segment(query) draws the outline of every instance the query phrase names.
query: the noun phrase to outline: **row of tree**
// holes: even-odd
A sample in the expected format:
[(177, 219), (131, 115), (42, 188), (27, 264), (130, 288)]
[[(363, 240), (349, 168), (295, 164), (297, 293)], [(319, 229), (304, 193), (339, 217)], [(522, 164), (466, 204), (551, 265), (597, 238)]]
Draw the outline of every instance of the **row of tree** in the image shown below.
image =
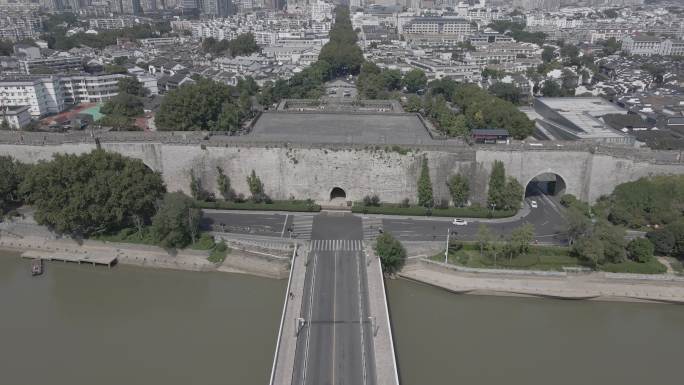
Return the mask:
[[(523, 193), (523, 189), (519, 182), (514, 178), (506, 175), (503, 162), (497, 160), (494, 163), (490, 174), (487, 204), (492, 210), (516, 210), (520, 207), (520, 203)], [(468, 204), (470, 196), (470, 183), (468, 178), (462, 174), (458, 173), (451, 176), (446, 183), (451, 196), (452, 202), (455, 207), (463, 207)], [(430, 208), (435, 206), (432, 184), (429, 172), (429, 168), (427, 158), (423, 158), (421, 164), (421, 170), (417, 184), (418, 205), (423, 207)]]

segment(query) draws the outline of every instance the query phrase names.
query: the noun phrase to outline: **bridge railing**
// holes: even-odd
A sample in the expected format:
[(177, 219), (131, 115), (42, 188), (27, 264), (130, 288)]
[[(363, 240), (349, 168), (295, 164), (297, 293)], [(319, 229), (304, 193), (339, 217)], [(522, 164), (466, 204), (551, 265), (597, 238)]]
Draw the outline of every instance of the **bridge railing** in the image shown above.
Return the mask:
[(291, 264), (287, 287), (285, 291), (285, 295), (281, 318), (277, 340), (269, 383), (269, 385), (274, 385), (277, 364), (278, 362), (280, 346), (288, 303), (290, 299), (290, 293), (293, 273), (294, 271), (294, 266), (296, 262), (298, 249), (299, 245), (295, 243), (295, 247), (292, 255)]

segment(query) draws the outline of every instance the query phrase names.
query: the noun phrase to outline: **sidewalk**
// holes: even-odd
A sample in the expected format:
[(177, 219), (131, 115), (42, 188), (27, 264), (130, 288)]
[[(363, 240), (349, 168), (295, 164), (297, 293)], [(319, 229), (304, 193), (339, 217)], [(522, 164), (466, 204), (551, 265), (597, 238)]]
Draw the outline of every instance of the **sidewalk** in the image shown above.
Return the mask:
[(390, 320), (383, 277), (380, 260), (375, 254), (372, 247), (369, 243), (365, 248), (365, 257), (367, 261), (367, 275), (369, 306), (369, 313), (371, 317), (375, 317), (375, 335), (373, 340), (375, 364), (378, 385), (399, 385), (398, 373)]
[[(319, 214), (325, 210), (318, 212), (298, 212), (280, 211), (234, 210), (202, 209), (208, 213), (222, 213), (262, 215), (305, 215), (314, 216)], [(452, 221), (455, 217), (427, 216), (398, 215), (376, 214), (350, 213), (353, 215), (365, 218), (399, 219), (425, 220), (430, 221)], [(525, 201), (522, 207), (514, 216), (505, 218), (473, 218), (463, 217), (471, 222), (484, 223), (504, 223), (517, 221), (529, 215), (531, 210)]]
[(663, 277), (648, 277), (637, 275), (596, 273), (575, 275), (560, 273), (534, 276), (530, 274), (508, 274), (504, 272), (462, 272), (438, 262), (422, 260), (405, 268), (399, 275), (405, 278), (444, 288), (457, 293), (499, 295), (530, 296), (563, 299), (582, 299), (620, 301), (643, 301), (661, 303), (675, 303), (684, 304), (684, 279), (673, 277), (669, 279), (657, 279)]
[(304, 288), (306, 269), (306, 265), (310, 246), (306, 245), (303, 247), (299, 248), (297, 254), (292, 260), (291, 275), (289, 283), (289, 290), (293, 295), (291, 298), (287, 292), (285, 299), (286, 303), (282, 318), (282, 327), (277, 345), (277, 349), (274, 359), (274, 366), (272, 370), (272, 382), (268, 385), (290, 385), (292, 380), (295, 360), (297, 341), (297, 331), (296, 318), (301, 317), (302, 298), (304, 294)]

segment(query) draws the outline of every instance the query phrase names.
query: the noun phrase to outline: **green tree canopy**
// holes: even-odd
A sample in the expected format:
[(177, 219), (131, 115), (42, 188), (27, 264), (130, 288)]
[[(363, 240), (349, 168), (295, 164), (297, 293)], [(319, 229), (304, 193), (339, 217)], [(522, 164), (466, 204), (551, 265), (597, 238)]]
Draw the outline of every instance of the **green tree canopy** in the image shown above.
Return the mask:
[(647, 239), (643, 238), (636, 238), (629, 242), (627, 246), (627, 253), (630, 259), (635, 261), (644, 263), (649, 261), (653, 258), (654, 252), (654, 247), (652, 243)]
[(447, 183), (454, 206), (458, 207), (462, 207), (466, 205), (468, 201), (470, 189), (469, 184), (468, 178), (460, 174), (456, 174), (449, 179)]
[(399, 271), (404, 266), (406, 259), (406, 251), (402, 244), (389, 233), (385, 232), (378, 237), (376, 241), (375, 250), (376, 253), (380, 258), (383, 271), (388, 274), (393, 274)]
[(148, 89), (144, 88), (143, 84), (133, 77), (125, 77), (120, 79), (118, 83), (118, 87), (119, 93), (123, 93), (136, 96), (143, 97), (148, 95)]
[(186, 84), (171, 92), (165, 97), (156, 116), (156, 123), (159, 130), (173, 130), (184, 131), (201, 130), (218, 131), (234, 130), (238, 128), (240, 123), (251, 112), (244, 109), (252, 106), (243, 106), (231, 95), (231, 87), (203, 78), (192, 84)]
[(26, 167), (8, 156), (0, 156), (0, 218), (5, 211), (6, 211), (10, 204), (20, 202), (20, 196), (18, 190), (21, 182), (23, 178)]
[(510, 102), (514, 104), (520, 104), (522, 97), (522, 93), (519, 87), (513, 84), (500, 82), (498, 82), (489, 87), (488, 91), (497, 97)]
[(422, 70), (418, 69), (413, 69), (404, 76), (402, 83), (409, 93), (414, 93), (423, 88), (427, 85), (427, 78), (425, 74)]
[(152, 220), (152, 234), (162, 247), (171, 248), (182, 248), (194, 241), (199, 230), (199, 224), (201, 217), (201, 211), (193, 207), (193, 199), (180, 192), (174, 192), (165, 194), (158, 211), (154, 216)]
[(155, 203), (165, 191), (160, 174), (149, 169), (139, 160), (100, 150), (81, 155), (56, 155), (52, 161), (47, 162), (43, 161), (30, 168), (19, 189), (27, 202), (36, 208), (35, 219), (40, 224), (49, 226), (58, 232), (87, 236), (92, 234), (112, 232), (148, 221), (155, 211)]
[(433, 207), (434, 203), (432, 186), (431, 179), (429, 174), (429, 170), (427, 158), (423, 157), (421, 165), (421, 170), (420, 175), (418, 181), (418, 203), (420, 206), (428, 208)]
[(144, 113), (142, 101), (136, 96), (126, 93), (120, 93), (110, 99), (102, 106), (101, 111), (103, 114), (130, 117), (140, 116)]

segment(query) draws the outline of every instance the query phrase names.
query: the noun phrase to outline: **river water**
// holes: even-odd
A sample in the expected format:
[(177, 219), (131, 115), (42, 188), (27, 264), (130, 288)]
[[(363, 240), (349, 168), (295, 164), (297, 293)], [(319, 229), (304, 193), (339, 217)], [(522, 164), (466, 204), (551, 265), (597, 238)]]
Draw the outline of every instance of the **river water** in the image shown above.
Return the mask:
[(682, 384), (681, 364), (684, 353), (684, 307), (675, 305), (550, 300), (546, 299), (458, 295), (439, 289), (403, 280), (389, 280), (387, 284), (402, 385), (537, 385), (563, 385), (594, 384), (607, 385)]
[[(264, 385), (268, 382), (286, 282), (224, 273), (198, 273), (117, 266), (112, 269), (71, 264), (47, 263), (45, 276), (30, 278), (29, 262), (0, 253), (0, 384), (102, 385), (139, 384), (217, 384)], [(463, 296), (403, 280), (389, 280), (387, 284), (402, 385), (530, 385), (599, 384), (604, 385), (681, 384), (680, 363), (684, 353), (684, 306), (561, 301), (507, 297)]]
[(31, 384), (71, 385), (174, 384), (219, 384), (264, 385), (268, 383), (275, 345), (286, 282), (234, 274), (185, 272), (117, 266), (111, 269), (73, 264), (47, 263), (45, 275), (31, 278), (29, 261), (5, 257), (7, 253), (0, 251), (0, 384), (16, 385)]

